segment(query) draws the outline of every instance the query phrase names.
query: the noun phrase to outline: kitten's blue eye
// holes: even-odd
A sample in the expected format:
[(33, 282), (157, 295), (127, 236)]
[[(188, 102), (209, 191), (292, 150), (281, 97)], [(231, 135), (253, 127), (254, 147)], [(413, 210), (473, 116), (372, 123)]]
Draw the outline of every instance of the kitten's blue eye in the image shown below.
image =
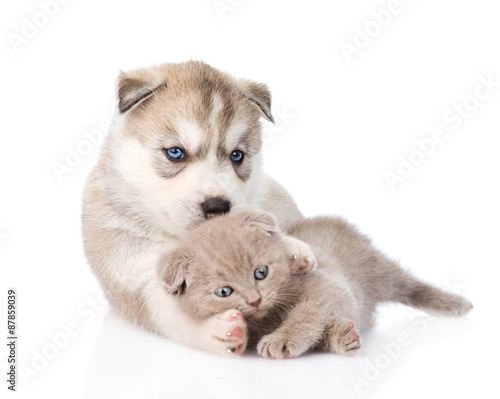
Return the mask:
[(234, 291), (231, 287), (227, 286), (226, 286), (215, 291), (215, 294), (221, 297), (227, 297), (231, 295)]
[(265, 279), (268, 273), (268, 266), (264, 266), (260, 268), (258, 268), (254, 271), (254, 275), (255, 279), (260, 280), (261, 280)]
[(182, 159), (184, 158), (184, 154), (183, 150), (177, 147), (173, 147), (166, 150), (166, 153), (167, 155), (170, 159), (175, 161), (176, 160)]
[(231, 156), (231, 160), (236, 163), (241, 163), (244, 155), (242, 151), (236, 150), (232, 152)]

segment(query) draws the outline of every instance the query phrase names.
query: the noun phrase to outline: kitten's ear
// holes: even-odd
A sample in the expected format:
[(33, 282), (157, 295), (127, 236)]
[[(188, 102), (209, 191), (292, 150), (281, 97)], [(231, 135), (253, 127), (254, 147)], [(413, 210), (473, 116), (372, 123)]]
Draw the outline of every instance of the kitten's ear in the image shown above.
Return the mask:
[(278, 224), (277, 220), (272, 214), (254, 209), (249, 207), (243, 207), (235, 211), (240, 214), (243, 219), (245, 225), (254, 228), (261, 230), (270, 235), (279, 231)]
[(165, 252), (160, 258), (157, 271), (161, 281), (168, 291), (170, 293), (174, 295), (182, 295), (186, 288), (186, 283), (187, 273), (190, 265), (193, 261), (193, 257), (190, 253), (188, 249), (182, 247), (178, 247)]

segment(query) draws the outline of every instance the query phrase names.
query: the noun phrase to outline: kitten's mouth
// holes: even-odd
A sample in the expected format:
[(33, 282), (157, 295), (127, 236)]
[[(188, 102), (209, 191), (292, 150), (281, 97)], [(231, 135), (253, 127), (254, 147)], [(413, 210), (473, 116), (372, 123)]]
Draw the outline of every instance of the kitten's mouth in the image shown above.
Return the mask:
[(254, 308), (249, 312), (247, 313), (247, 317), (251, 319), (259, 319), (265, 316), (267, 312), (268, 309), (266, 308)]

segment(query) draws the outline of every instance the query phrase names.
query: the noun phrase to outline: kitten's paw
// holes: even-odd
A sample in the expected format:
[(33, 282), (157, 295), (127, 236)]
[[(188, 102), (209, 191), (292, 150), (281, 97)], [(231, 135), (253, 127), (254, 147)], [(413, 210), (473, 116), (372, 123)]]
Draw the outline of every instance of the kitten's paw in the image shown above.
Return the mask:
[(276, 359), (283, 359), (285, 358), (292, 359), (306, 352), (309, 348), (308, 344), (290, 339), (283, 334), (276, 332), (263, 337), (259, 342), (257, 346), (257, 351), (262, 357)]
[(295, 274), (306, 273), (312, 270), (317, 266), (317, 262), (315, 257), (310, 247), (305, 243), (292, 237), (288, 237), (288, 246), (291, 254), (288, 260), (289, 266), (291, 271)]
[(243, 316), (240, 311), (232, 309), (215, 316), (211, 319), (210, 328), (211, 339), (210, 340), (211, 347), (208, 349), (212, 352), (232, 357), (242, 355), (245, 351), (248, 339), (248, 329)]
[(329, 351), (335, 353), (346, 355), (356, 355), (361, 346), (360, 335), (353, 322), (344, 318), (337, 318), (332, 321), (328, 328), (326, 338)]

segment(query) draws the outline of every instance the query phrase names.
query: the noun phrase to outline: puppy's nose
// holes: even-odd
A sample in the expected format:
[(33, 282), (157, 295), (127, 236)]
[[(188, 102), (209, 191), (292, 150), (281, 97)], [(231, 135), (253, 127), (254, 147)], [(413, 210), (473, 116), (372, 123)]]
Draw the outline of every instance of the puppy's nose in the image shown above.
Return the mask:
[(201, 206), (207, 218), (207, 219), (218, 215), (228, 213), (231, 207), (231, 203), (223, 197), (211, 197), (202, 202)]

